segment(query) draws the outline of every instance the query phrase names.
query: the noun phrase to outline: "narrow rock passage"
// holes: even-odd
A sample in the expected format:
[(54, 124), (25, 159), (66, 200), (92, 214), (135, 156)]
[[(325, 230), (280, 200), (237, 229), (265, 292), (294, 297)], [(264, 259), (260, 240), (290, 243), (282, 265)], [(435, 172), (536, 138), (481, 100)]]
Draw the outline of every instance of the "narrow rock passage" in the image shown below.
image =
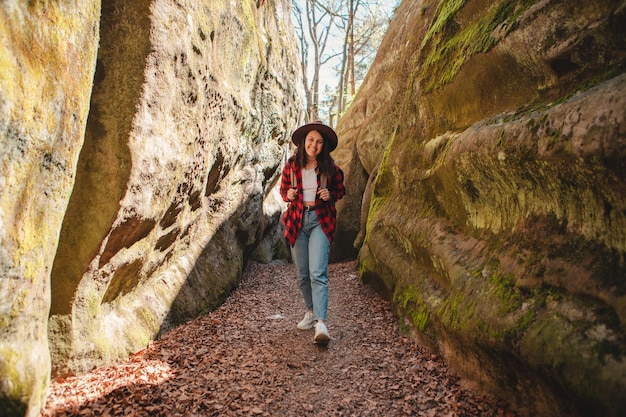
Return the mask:
[(354, 261), (330, 265), (330, 293), (328, 323), (331, 341), (327, 348), (313, 344), (313, 331), (300, 331), (295, 328), (304, 312), (293, 265), (250, 264), (239, 287), (219, 309), (171, 331), (121, 364), (97, 369), (86, 375), (53, 382), (42, 416), (96, 415), (101, 416), (450, 416), (515, 416), (506, 406), (462, 388), (456, 375), (438, 358), (425, 352), (411, 339), (399, 331), (397, 321), (388, 302), (380, 297), (370, 288), (359, 283)]

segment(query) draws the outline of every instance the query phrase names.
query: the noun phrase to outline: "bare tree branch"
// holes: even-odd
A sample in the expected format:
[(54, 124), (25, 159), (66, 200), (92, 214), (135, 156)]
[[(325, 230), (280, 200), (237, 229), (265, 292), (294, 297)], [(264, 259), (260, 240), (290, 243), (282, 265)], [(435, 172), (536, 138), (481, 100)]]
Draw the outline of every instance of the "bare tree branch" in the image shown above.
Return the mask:
[[(321, 110), (331, 121), (331, 126), (336, 116), (341, 116), (361, 83), (380, 43), (383, 33), (389, 22), (389, 17), (380, 11), (382, 6), (388, 7), (391, 1), (396, 7), (400, 0), (292, 0), (294, 14), (302, 61), (303, 80), (307, 101), (307, 116), (310, 120), (319, 119)], [(337, 72), (337, 83), (334, 87), (324, 86), (324, 100), (320, 100), (321, 69), (330, 66)], [(344, 39), (337, 45), (331, 46), (331, 39)]]

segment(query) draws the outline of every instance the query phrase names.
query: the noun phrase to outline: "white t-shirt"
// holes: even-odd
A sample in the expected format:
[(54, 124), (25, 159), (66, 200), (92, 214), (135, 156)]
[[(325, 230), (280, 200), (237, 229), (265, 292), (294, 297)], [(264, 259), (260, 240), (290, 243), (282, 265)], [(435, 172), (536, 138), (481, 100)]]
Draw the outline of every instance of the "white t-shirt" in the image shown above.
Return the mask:
[(317, 177), (315, 169), (303, 169), (302, 172), (303, 194), (303, 201), (308, 202), (312, 202), (316, 200), (317, 184)]

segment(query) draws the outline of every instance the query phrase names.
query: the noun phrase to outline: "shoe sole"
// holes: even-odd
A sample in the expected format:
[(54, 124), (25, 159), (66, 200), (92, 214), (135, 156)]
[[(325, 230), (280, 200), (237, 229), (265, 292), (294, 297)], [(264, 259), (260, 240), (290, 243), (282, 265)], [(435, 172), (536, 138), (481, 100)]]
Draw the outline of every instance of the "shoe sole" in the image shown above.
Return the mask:
[(314, 341), (315, 344), (322, 344), (324, 345), (329, 343), (330, 339), (331, 338), (327, 335), (323, 334), (318, 334), (320, 335), (315, 336)]
[(297, 329), (300, 330), (309, 330), (313, 328), (314, 326), (315, 325), (311, 324), (307, 326), (305, 326), (297, 325)]

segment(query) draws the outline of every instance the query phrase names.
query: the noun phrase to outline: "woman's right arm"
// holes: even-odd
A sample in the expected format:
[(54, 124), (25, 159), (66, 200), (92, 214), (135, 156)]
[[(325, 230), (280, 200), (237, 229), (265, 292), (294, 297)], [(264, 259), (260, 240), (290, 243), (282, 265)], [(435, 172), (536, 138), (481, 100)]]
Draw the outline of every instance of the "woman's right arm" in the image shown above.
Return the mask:
[(290, 180), (291, 172), (291, 168), (289, 163), (286, 163), (283, 168), (282, 171), (280, 189), (280, 194), (284, 202), (289, 202), (287, 195), (288, 190), (291, 188), (291, 178)]

